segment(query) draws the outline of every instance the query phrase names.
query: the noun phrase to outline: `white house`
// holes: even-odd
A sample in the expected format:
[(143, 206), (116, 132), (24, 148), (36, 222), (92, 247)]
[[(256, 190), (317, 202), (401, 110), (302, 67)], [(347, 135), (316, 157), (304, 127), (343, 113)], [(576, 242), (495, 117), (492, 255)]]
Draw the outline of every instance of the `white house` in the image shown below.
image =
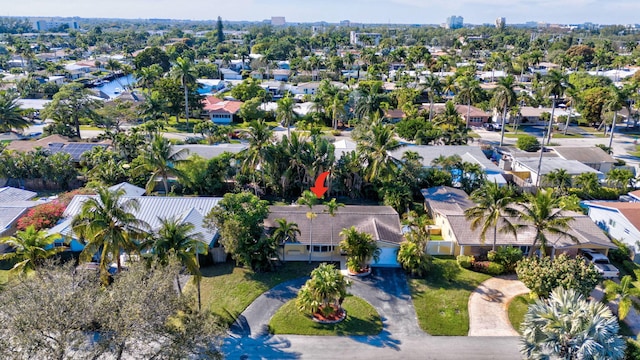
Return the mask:
[(591, 172), (596, 174), (600, 180), (604, 180), (604, 174), (576, 160), (567, 160), (556, 157), (555, 158), (543, 157), (541, 165), (540, 174), (538, 172), (539, 157), (518, 157), (513, 159), (511, 166), (511, 170), (520, 174), (519, 176), (527, 173), (530, 175), (524, 180), (528, 180), (533, 185), (537, 184), (538, 177), (546, 175), (551, 172), (563, 169), (567, 171), (572, 176), (583, 174), (581, 173)]
[(634, 262), (640, 262), (640, 247), (637, 242), (640, 240), (640, 202), (614, 202), (587, 202), (583, 203), (588, 207), (588, 215), (598, 226), (609, 234), (609, 236), (624, 243), (634, 250), (635, 255)]

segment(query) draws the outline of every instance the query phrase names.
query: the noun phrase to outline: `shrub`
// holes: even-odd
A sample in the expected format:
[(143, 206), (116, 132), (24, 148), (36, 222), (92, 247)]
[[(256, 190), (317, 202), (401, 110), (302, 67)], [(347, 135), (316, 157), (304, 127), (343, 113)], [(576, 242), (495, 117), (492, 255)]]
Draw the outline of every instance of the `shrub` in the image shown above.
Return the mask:
[(341, 135), (341, 131), (339, 130), (331, 130), (330, 133), (334, 136), (339, 136)]
[(58, 201), (53, 201), (39, 205), (32, 208), (23, 216), (17, 221), (17, 228), (23, 231), (30, 226), (34, 226), (35, 230), (47, 229), (53, 227), (62, 217), (62, 215), (65, 210), (67, 205)]
[(462, 255), (458, 255), (460, 256), (457, 256), (457, 262), (459, 266), (466, 269), (470, 268), (475, 260), (473, 256)]
[(535, 257), (522, 259), (516, 266), (516, 272), (520, 281), (531, 290), (533, 294), (545, 298), (557, 287), (561, 287), (567, 289), (574, 289), (582, 295), (587, 296), (595, 287), (601, 279), (601, 276), (592, 264), (581, 257), (572, 259), (563, 254), (556, 257), (553, 261), (548, 257), (540, 258)]
[(517, 148), (524, 151), (530, 152), (534, 152), (538, 151), (541, 147), (541, 146), (537, 138), (531, 135), (526, 135), (519, 137), (516, 143)]
[(631, 274), (635, 274), (635, 270), (639, 268), (638, 267), (633, 261), (629, 260), (625, 260), (622, 262), (622, 266), (627, 273)]
[(617, 247), (609, 251), (609, 258), (613, 261), (621, 263), (630, 259), (630, 255), (631, 253), (629, 247), (624, 243), (620, 241), (613, 239), (613, 242)]
[(625, 353), (625, 360), (635, 360), (640, 359), (640, 343), (632, 339), (628, 338), (627, 339), (627, 345)]
[(502, 265), (498, 263), (494, 262), (490, 262), (486, 270), (486, 271), (489, 275), (496, 276), (501, 274), (505, 272), (505, 267)]
[(454, 280), (460, 272), (461, 270), (460, 266), (457, 263), (449, 261), (439, 261), (434, 263), (434, 270), (438, 273), (445, 279), (450, 282)]
[(509, 246), (507, 247), (501, 247), (494, 251), (490, 251), (487, 256), (488, 256), (488, 260), (494, 262), (503, 266), (503, 270), (507, 272), (514, 272), (517, 262), (521, 260), (523, 257), (522, 251), (518, 248)]

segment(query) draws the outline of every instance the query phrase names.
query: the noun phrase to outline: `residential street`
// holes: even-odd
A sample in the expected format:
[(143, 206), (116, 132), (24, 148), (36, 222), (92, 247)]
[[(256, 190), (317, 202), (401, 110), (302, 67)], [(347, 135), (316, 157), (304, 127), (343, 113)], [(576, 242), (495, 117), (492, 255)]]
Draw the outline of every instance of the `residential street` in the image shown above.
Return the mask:
[(294, 298), (297, 290), (304, 283), (304, 278), (282, 284), (264, 293), (242, 313), (239, 325), (233, 326), (222, 350), (229, 359), (407, 359), (519, 359), (518, 338), (513, 336), (503, 337), (441, 337), (429, 336), (418, 327), (417, 320), (404, 273), (398, 269), (375, 269), (373, 275), (363, 279), (351, 278), (352, 282), (349, 292), (365, 299), (377, 309), (383, 321), (383, 330), (378, 336), (347, 336), (343, 337), (283, 335), (272, 336), (266, 333), (268, 321), (281, 305)]

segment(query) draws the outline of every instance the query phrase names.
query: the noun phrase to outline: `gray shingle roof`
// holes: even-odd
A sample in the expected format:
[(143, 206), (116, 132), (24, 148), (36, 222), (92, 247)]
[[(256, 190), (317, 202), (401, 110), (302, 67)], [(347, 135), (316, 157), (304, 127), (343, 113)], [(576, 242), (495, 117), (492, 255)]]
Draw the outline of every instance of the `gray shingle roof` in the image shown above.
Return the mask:
[(554, 147), (553, 150), (561, 157), (567, 160), (575, 160), (585, 164), (594, 163), (615, 163), (616, 161), (613, 157), (600, 148), (593, 146), (589, 147), (585, 146), (581, 147), (567, 147), (563, 146), (561, 147)]
[(458, 145), (435, 146), (425, 145), (408, 145), (395, 150), (391, 152), (391, 156), (397, 159), (401, 159), (404, 153), (408, 151), (416, 152), (423, 158), (422, 163), (424, 167), (432, 167), (432, 161), (441, 156), (449, 157), (448, 156), (458, 155), (463, 158), (463, 160), (476, 163), (482, 166), (487, 171), (494, 171), (499, 173), (503, 172), (490, 160), (489, 160), (478, 146)]
[[(331, 245), (332, 225), (333, 222), (333, 244), (337, 245), (342, 239), (339, 234), (343, 229), (355, 226), (357, 230), (368, 233), (376, 240), (398, 244), (403, 240), (398, 213), (392, 208), (388, 206), (346, 206), (338, 209), (333, 218), (325, 212), (326, 207), (322, 205), (315, 205), (312, 211), (318, 215), (313, 221), (312, 236), (314, 245)], [(265, 222), (266, 228), (273, 228), (277, 226), (275, 220), (279, 218), (284, 218), (289, 222), (296, 222), (301, 232), (297, 237), (297, 241), (303, 244), (309, 244), (310, 221), (305, 217), (310, 208), (300, 205), (290, 206), (270, 206), (270, 213)]]
[(466, 209), (476, 205), (469, 198), (467, 194), (462, 190), (445, 186), (441, 186), (420, 190), (431, 210), (444, 215), (452, 215), (463, 214)]

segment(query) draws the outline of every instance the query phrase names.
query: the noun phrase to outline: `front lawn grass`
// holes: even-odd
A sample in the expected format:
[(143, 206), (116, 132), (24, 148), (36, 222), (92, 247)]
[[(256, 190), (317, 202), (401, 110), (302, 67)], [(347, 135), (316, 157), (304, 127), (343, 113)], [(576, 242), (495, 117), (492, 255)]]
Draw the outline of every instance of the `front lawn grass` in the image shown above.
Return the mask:
[[(464, 336), (468, 335), (469, 327), (468, 300), (473, 290), (481, 283), (492, 276), (461, 268), (456, 277), (451, 281), (446, 280), (439, 271), (432, 271), (423, 279), (410, 279), (410, 285), (412, 296), (420, 327), (430, 335)], [(449, 262), (457, 266), (455, 259), (447, 258), (434, 258), (433, 268), (437, 268), (438, 264)]]
[(528, 294), (523, 294), (515, 297), (509, 302), (508, 307), (508, 316), (512, 326), (519, 333), (521, 333), (520, 326), (524, 320), (525, 314), (527, 313), (529, 305), (534, 302)]
[(203, 306), (222, 318), (226, 323), (231, 324), (238, 315), (260, 295), (267, 290), (283, 282), (308, 275), (319, 263), (295, 262), (286, 262), (273, 272), (263, 273), (256, 273), (249, 269), (237, 267), (232, 263), (215, 264), (201, 269), (203, 276), (201, 284), (201, 293)]
[(364, 300), (358, 297), (350, 295), (346, 297), (342, 305), (347, 313), (346, 319), (339, 323), (333, 324), (320, 324), (312, 320), (309, 315), (302, 313), (296, 306), (295, 299), (288, 302), (280, 308), (270, 321), (269, 327), (271, 334), (286, 334), (309, 335), (336, 336), (377, 335), (382, 329), (382, 322), (378, 313), (371, 305)]

